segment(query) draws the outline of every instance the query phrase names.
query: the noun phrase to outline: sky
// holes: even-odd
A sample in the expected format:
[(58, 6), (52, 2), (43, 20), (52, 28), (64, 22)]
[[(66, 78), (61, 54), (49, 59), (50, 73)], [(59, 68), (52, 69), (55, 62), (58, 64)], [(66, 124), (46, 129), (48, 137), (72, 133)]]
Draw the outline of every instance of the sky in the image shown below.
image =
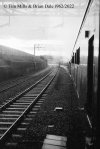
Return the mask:
[[(62, 56), (67, 58), (68, 59), (71, 55), (75, 41), (76, 38), (78, 33), (87, 4), (87, 0), (81, 0), (81, 4), (79, 0), (64, 0), (62, 4), (73, 4), (75, 8), (62, 8), (58, 9), (52, 8), (45, 8), (39, 9), (41, 8), (33, 9), (14, 9), (9, 8), (9, 3), (10, 2), (6, 3), (8, 8), (4, 8), (4, 3), (1, 3), (0, 12), (0, 45), (4, 45), (7, 46), (24, 51), (28, 53), (34, 54), (34, 47), (35, 49), (35, 54), (38, 55), (45, 55), (50, 54), (48, 55)], [(33, 4), (32, 0), (32, 3), (25, 3), (26, 5)], [(52, 1), (49, 0), (49, 3), (52, 4)], [(39, 0), (37, 4), (41, 4)], [(34, 0), (34, 4), (36, 4), (36, 0), (35, 2)], [(61, 0), (58, 0), (57, 3), (60, 1)], [(45, 3), (47, 4), (47, 0)], [(11, 4), (13, 4), (12, 1)], [(17, 3), (14, 4), (17, 5)], [(54, 7), (54, 2), (53, 5)]]

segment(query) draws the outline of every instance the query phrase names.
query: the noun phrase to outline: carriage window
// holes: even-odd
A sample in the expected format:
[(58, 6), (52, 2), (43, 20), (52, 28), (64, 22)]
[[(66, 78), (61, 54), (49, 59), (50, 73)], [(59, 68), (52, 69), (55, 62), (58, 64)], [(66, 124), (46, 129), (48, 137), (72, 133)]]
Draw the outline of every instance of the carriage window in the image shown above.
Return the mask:
[(87, 73), (87, 105), (89, 109), (88, 109), (91, 114), (92, 107), (93, 95), (93, 59), (94, 47), (93, 43), (94, 39), (94, 35), (89, 39), (88, 46), (88, 58)]
[(72, 58), (71, 63), (74, 63), (74, 52)]
[(77, 50), (77, 64), (80, 64), (80, 46)]
[(77, 64), (77, 54), (75, 52), (75, 64)]

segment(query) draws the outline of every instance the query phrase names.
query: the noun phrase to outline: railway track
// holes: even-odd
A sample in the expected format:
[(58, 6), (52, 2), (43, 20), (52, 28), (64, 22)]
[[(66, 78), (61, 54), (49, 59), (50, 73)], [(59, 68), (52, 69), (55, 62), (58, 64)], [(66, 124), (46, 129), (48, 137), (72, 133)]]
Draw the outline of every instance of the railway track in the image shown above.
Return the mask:
[[(0, 145), (3, 146), (6, 144), (7, 145), (16, 145), (16, 143), (14, 144), (13, 142), (11, 143), (7, 143), (7, 140), (11, 135), (16, 138), (21, 136), (19, 135), (14, 134), (15, 131), (24, 131), (26, 128), (26, 126), (31, 119), (32, 121), (32, 117), (34, 117), (44, 100), (44, 98), (47, 94), (46, 92), (47, 88), (48, 88), (55, 77), (57, 73), (58, 70), (56, 69), (54, 70), (38, 81), (33, 85), (15, 97), (9, 100), (8, 101), (6, 104), (1, 107), (0, 108)], [(18, 126), (22, 125), (22, 127), (21, 128)]]
[[(2, 93), (9, 90), (10, 89), (19, 85), (19, 84), (27, 82), (29, 80), (31, 80), (35, 75), (36, 77), (35, 73), (34, 75), (28, 75), (30, 76), (26, 75), (27, 76), (22, 76), (18, 78), (4, 82), (5, 83), (0, 83), (0, 93)], [(42, 71), (42, 73), (43, 73), (43, 72)]]

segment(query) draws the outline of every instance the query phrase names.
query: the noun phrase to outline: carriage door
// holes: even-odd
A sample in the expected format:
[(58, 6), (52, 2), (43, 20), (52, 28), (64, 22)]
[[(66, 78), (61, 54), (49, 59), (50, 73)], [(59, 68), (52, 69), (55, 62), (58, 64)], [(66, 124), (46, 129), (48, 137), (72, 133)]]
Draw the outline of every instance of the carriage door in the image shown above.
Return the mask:
[(87, 111), (90, 116), (92, 115), (92, 110), (93, 96), (93, 61), (94, 47), (93, 43), (94, 41), (94, 35), (89, 39), (88, 44), (88, 58), (87, 73)]

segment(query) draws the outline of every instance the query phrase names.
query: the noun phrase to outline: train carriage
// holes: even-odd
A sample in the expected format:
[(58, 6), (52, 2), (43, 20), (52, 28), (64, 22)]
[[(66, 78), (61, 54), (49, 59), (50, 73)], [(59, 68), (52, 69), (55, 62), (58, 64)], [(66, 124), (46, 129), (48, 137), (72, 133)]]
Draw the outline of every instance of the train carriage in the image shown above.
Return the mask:
[[(99, 77), (100, 79), (100, 68), (99, 70), (100, 62), (99, 58), (100, 56), (100, 40), (99, 36), (100, 32), (99, 20), (100, 14), (100, 6), (99, 1), (94, 0), (92, 1), (93, 0), (89, 1), (82, 23), (76, 39), (72, 54), (70, 72), (72, 77), (74, 81), (79, 99), (79, 105), (81, 109), (85, 109), (87, 114), (90, 125), (93, 130), (97, 130), (98, 134), (97, 139), (100, 134), (100, 126), (99, 122), (100, 116), (100, 110), (99, 112), (100, 105), (99, 101), (100, 97), (100, 88), (99, 86), (100, 82)], [(96, 131), (93, 132), (96, 133)]]

